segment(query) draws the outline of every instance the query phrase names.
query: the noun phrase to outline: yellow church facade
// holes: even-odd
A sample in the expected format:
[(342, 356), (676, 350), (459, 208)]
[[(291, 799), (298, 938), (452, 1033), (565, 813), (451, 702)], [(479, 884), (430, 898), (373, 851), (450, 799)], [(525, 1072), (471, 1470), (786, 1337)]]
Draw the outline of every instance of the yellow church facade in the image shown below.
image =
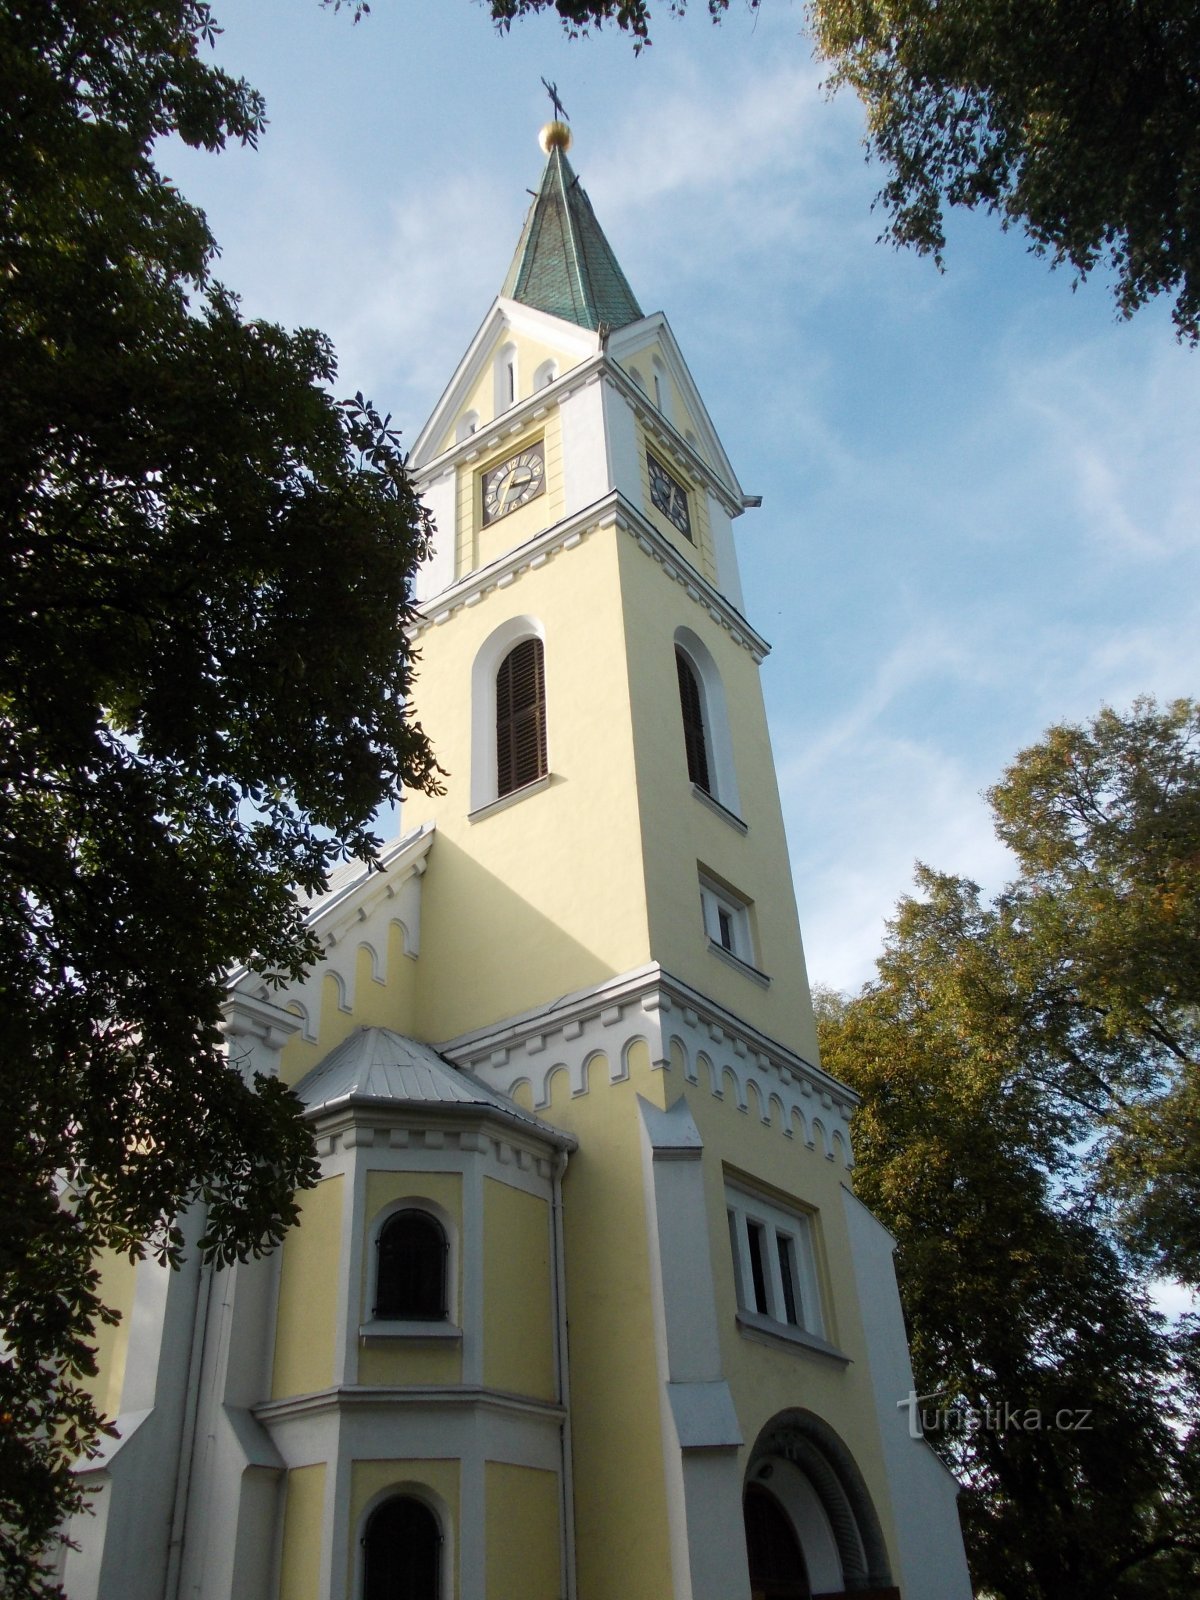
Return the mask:
[(908, 1425), (911, 1378), (887, 1236), (851, 1192), (851, 1093), (821, 1069), (758, 671), (769, 647), (744, 616), (732, 524), (753, 501), (743, 493), (664, 316), (642, 314), (569, 163), (565, 128), (551, 124), (546, 168), (503, 288), (414, 447), (409, 466), (438, 524), (437, 551), (418, 579), (419, 712), (447, 772), (444, 794), (407, 800), (402, 831), (375, 872), (346, 867), (310, 912), (326, 956), (302, 983), (271, 992), (249, 973), (233, 982), (226, 1026), (232, 1055), (295, 1086), (315, 1132), (322, 1176), (280, 1252), (230, 1269), (113, 1269), (110, 1294), (125, 1316), (103, 1351), (100, 1391), (120, 1435), (89, 1468), (96, 1514), (77, 1521), (62, 1577), (73, 1600), (741, 1600), (851, 1594), (944, 1600), (970, 1596), (950, 1476)]

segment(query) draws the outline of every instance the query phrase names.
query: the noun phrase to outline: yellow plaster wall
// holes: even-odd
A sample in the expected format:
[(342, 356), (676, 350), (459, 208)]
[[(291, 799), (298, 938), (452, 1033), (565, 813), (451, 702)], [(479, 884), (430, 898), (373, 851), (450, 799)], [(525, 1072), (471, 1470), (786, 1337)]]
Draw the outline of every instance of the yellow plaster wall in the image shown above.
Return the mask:
[(340, 1174), (324, 1180), (299, 1198), (300, 1220), (287, 1234), (282, 1251), (276, 1330), (272, 1398), (316, 1392), (332, 1385), (337, 1291), (340, 1270), (342, 1213), (344, 1181)]
[[(642, 804), (642, 837), (653, 956), (666, 968), (814, 1063), (817, 1046), (774, 767), (757, 667), (749, 654), (629, 539), (619, 545), (627, 622), (628, 670)], [(673, 640), (678, 626), (688, 626), (705, 642), (722, 674), (745, 836), (693, 795), (687, 771)], [(757, 940), (757, 963), (773, 980), (766, 990), (709, 951), (701, 922), (698, 869), (701, 864), (752, 903)]]
[[(358, 1381), (364, 1385), (417, 1384), (451, 1385), (462, 1382), (462, 1355), (460, 1342), (423, 1343), (406, 1339), (381, 1340), (367, 1342), (359, 1350)], [(368, 1239), (376, 1216), (388, 1205), (403, 1198), (431, 1201), (449, 1216), (462, 1242), (462, 1179), (460, 1173), (369, 1171), (367, 1175), (364, 1221)], [(373, 1270), (372, 1245), (365, 1248), (360, 1289), (360, 1321), (368, 1321), (370, 1314), (370, 1296)], [(457, 1272), (451, 1311), (458, 1317), (462, 1301), (462, 1248), (457, 1251)]]
[[(437, 730), (438, 754), (449, 775), (443, 797), (412, 796), (406, 804), (408, 826), (435, 817), (437, 832), (423, 885), (423, 919), (416, 1029), (419, 1036), (439, 1041), (644, 964), (649, 953), (629, 704), (614, 528), (593, 532), (581, 543), (421, 635), (422, 671), (417, 687), (417, 711), (425, 727)], [(549, 785), (470, 822), (470, 700), (472, 663), (481, 646), (501, 622), (526, 614), (544, 623)]]
[(348, 1011), (341, 1008), (338, 979), (327, 971), (320, 981), (319, 1016), (315, 1019), (317, 1038), (309, 1042), (298, 1032), (285, 1042), (280, 1058), (280, 1077), (292, 1087), (355, 1029), (362, 1026), (385, 1026), (406, 1034), (413, 1033), (417, 969), (417, 960), (405, 954), (403, 929), (394, 921), (388, 924), (385, 981), (382, 985), (373, 978), (370, 951), (360, 947), (355, 954), (355, 978)]
[(544, 1470), (489, 1461), (485, 1462), (485, 1581), (488, 1600), (558, 1600), (563, 1591), (559, 1523), (559, 1488), (557, 1474)]
[[(745, 1440), (743, 1465), (760, 1430), (775, 1414), (799, 1403), (829, 1422), (849, 1448), (866, 1481), (891, 1552), (897, 1549), (857, 1300), (842, 1190), (850, 1182), (844, 1169), (801, 1142), (799, 1133), (787, 1140), (777, 1128), (764, 1126), (755, 1116), (713, 1096), (702, 1079), (701, 1085), (687, 1085), (686, 1096), (705, 1145), (704, 1172), (723, 1370), (729, 1382)], [(848, 1368), (818, 1354), (749, 1339), (738, 1331), (733, 1266), (726, 1215), (725, 1182), (727, 1176), (761, 1189), (776, 1204), (810, 1214), (826, 1339), (851, 1359)]]
[[(398, 1493), (431, 1490), (449, 1518), (450, 1526), (445, 1525), (446, 1515), (442, 1515), (443, 1557), (451, 1562), (451, 1598), (459, 1593), (458, 1530), (460, 1523), (460, 1462), (456, 1459), (358, 1460), (353, 1463), (351, 1471), (350, 1518), (351, 1540), (348, 1561), (347, 1594), (354, 1594), (354, 1580), (358, 1538), (362, 1536), (365, 1510), (374, 1498), (392, 1490)], [(291, 1599), (281, 1595), (281, 1600)]]
[(120, 1314), (120, 1321), (114, 1326), (98, 1323), (94, 1336), (97, 1370), (95, 1374), (82, 1376), (79, 1380), (104, 1416), (114, 1420), (120, 1410), (136, 1283), (136, 1263), (109, 1248), (97, 1252), (93, 1262), (101, 1275), (97, 1291), (103, 1304)]
[(549, 1204), (538, 1197), (487, 1176), (484, 1181), (484, 1382), (488, 1386), (552, 1400), (556, 1397)]
[(289, 1470), (287, 1480), (280, 1571), (279, 1600), (317, 1600), (320, 1590), (323, 1518), (326, 1467), (324, 1462)]
[(574, 1445), (576, 1560), (581, 1600), (659, 1600), (673, 1592), (666, 1504), (641, 1155), (638, 1095), (663, 1106), (663, 1076), (649, 1070), (648, 1051), (631, 1050), (629, 1080), (610, 1084), (610, 1063), (601, 1058), (593, 1062), (590, 1093), (572, 1098), (565, 1074), (557, 1076), (548, 1120), (579, 1135), (580, 1147), (569, 1159), (563, 1189), (568, 1304), (572, 1429)]

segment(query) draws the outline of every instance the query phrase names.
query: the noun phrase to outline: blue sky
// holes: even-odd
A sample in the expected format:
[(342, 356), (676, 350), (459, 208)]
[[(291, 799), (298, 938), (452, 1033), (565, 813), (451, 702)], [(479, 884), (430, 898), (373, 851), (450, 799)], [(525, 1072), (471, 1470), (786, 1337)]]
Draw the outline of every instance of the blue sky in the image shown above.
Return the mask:
[(847, 989), (869, 978), (884, 925), (918, 858), (996, 889), (1008, 873), (981, 795), (1010, 758), (1054, 720), (1080, 720), (1144, 691), (1166, 698), (1197, 692), (1200, 661), (1200, 355), (1176, 344), (1165, 305), (1119, 323), (1101, 277), (1077, 289), (984, 217), (953, 221), (945, 272), (876, 241), (882, 221), (870, 208), (881, 175), (865, 162), (858, 102), (824, 96), (798, 7), (776, 2), (711, 27), (701, 5), (686, 20), (657, 19), (654, 46), (638, 57), (616, 31), (573, 43), (550, 17), (529, 19), (502, 38), (475, 0), (380, 0), (360, 25), (309, 0), (217, 0), (218, 60), (266, 93), (270, 125), (258, 151), (208, 156), (168, 147), (162, 164), (207, 214), (223, 252), (217, 276), (242, 295), (247, 313), (328, 331), (340, 352), (340, 391), (364, 390), (414, 438), (499, 287), (542, 165), (535, 134), (549, 112), (540, 77), (556, 80), (574, 127), (573, 162), (644, 309), (666, 312), (745, 488), (764, 500), (737, 528), (749, 618), (775, 647), (763, 671), (811, 978)]

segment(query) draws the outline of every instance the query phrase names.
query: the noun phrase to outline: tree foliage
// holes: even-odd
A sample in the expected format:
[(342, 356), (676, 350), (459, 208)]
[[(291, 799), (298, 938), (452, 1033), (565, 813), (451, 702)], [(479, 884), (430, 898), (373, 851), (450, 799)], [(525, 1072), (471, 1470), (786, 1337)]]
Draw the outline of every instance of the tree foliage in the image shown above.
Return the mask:
[(95, 1448), (100, 1420), (87, 1389), (95, 1324), (106, 1320), (93, 1259), (99, 1247), (178, 1258), (178, 1213), (197, 1202), (205, 1208), (204, 1254), (224, 1261), (272, 1246), (294, 1216), (293, 1190), (313, 1181), (312, 1151), (293, 1097), (276, 1082), (249, 1081), (223, 1056), (218, 1026), (229, 967), (245, 961), (269, 975), (295, 975), (316, 954), (292, 891), (318, 889), (336, 859), (373, 854), (372, 815), (403, 786), (431, 787), (438, 771), (424, 734), (405, 714), (411, 676), (408, 579), (431, 537), (392, 429), (361, 396), (340, 405), (330, 396), (334, 355), (324, 335), (248, 321), (210, 273), (215, 247), (204, 220), (155, 169), (154, 142), (168, 133), (215, 152), (230, 138), (253, 145), (264, 123), (261, 98), (205, 59), (217, 30), (202, 0), (2, 0), (0, 14), (0, 923), (0, 1311), (0, 1590), (12, 1595), (47, 1591), (41, 1553), (60, 1518), (77, 1502), (69, 1462)]
[[(1108, 5), (1091, 0), (1040, 0), (1018, 7), (995, 0), (808, 0), (808, 16), (818, 55), (830, 65), (830, 87), (849, 85), (866, 109), (869, 147), (890, 172), (880, 195), (891, 241), (943, 258), (946, 207), (981, 208), (1024, 230), (1037, 252), (1085, 277), (1097, 267), (1112, 271), (1118, 308), (1126, 317), (1157, 294), (1171, 296), (1179, 335), (1194, 343), (1200, 335), (1200, 9), (1190, 0)], [(637, 49), (648, 43), (651, 12), (646, 0), (492, 0), (492, 15), (503, 28), (527, 11), (553, 8), (573, 33), (611, 21), (632, 34)], [(709, 14), (719, 20), (730, 0), (707, 0)], [(670, 12), (684, 11), (687, 0), (671, 0)]]
[[(1057, 727), (1018, 758), (991, 794), (999, 832), (1016, 854), (1018, 875), (990, 905), (968, 881), (918, 868), (917, 895), (900, 902), (872, 983), (852, 1000), (826, 994), (819, 1005), (823, 1064), (864, 1096), (855, 1122), (856, 1190), (893, 1231), (918, 1388), (988, 1421), (970, 1431), (933, 1436), (966, 1484), (960, 1504), (975, 1580), (1002, 1600), (1191, 1595), (1200, 1579), (1200, 1522), (1195, 1329), (1167, 1336), (1147, 1306), (1137, 1260), (1197, 1283), (1196, 1211), (1188, 1205), (1200, 1156), (1195, 1123), (1200, 824), (1200, 707), (1139, 701), (1126, 716), (1106, 710), (1087, 728)], [(1042, 1420), (1035, 1429), (1005, 1422), (1005, 1404)], [(1049, 1426), (1047, 1422), (1088, 1411), (1086, 1428)]]

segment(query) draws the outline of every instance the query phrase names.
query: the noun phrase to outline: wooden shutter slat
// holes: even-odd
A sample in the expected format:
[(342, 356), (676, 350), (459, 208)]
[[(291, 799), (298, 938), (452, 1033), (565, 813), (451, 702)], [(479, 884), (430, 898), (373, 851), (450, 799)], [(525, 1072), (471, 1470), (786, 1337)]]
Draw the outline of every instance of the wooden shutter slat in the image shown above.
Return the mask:
[(547, 772), (543, 648), (540, 639), (524, 640), (512, 650), (502, 663), (497, 676), (497, 792), (501, 796), (534, 781)]
[(694, 670), (682, 651), (676, 649), (677, 673), (685, 739), (685, 747), (690, 780), (708, 793), (712, 794), (700, 687)]

